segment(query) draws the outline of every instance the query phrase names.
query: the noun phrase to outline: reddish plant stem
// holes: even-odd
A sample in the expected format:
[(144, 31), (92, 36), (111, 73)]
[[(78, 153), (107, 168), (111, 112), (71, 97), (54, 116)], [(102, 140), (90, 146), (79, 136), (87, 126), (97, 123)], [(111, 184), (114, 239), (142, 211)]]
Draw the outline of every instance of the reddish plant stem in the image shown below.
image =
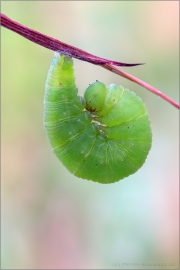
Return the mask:
[(125, 66), (132, 66), (139, 65), (142, 63), (136, 64), (128, 64), (120, 62), (113, 61), (98, 57), (80, 49), (64, 43), (58, 40), (51, 37), (45, 35), (12, 20), (3, 14), (1, 14), (1, 25), (6, 28), (17, 33), (33, 42), (38, 44), (51, 50), (59, 52), (81, 60), (89, 62), (93, 64), (99, 65), (108, 70), (123, 77), (136, 83), (157, 95), (171, 104), (176, 108), (180, 109), (180, 105), (169, 97), (157, 89), (135, 77), (119, 69), (112, 65)]
[(119, 75), (145, 88), (151, 92), (155, 94), (165, 100), (172, 105), (178, 109), (180, 109), (180, 105), (168, 96), (152, 86), (141, 80), (121, 70), (116, 67), (113, 66), (109, 64), (104, 64), (106, 65), (100, 65), (104, 68), (110, 70), (110, 71)]
[(141, 65), (142, 63), (131, 64), (119, 62), (98, 57), (85, 51), (64, 43), (58, 40), (43, 34), (19, 23), (14, 21), (3, 14), (1, 14), (1, 25), (4, 27), (8, 28), (8, 29), (17, 33), (29, 40), (42, 46), (54, 51), (58, 51), (60, 53), (65, 54), (78, 59), (100, 65), (103, 64), (107, 63), (119, 66), (132, 66)]

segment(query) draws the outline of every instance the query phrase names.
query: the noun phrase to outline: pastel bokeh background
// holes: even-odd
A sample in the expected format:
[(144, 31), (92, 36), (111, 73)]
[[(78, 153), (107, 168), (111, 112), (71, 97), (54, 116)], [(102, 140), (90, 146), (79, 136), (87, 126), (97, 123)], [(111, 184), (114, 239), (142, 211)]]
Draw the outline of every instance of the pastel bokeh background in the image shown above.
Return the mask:
[[(97, 66), (74, 59), (77, 86), (82, 95), (88, 84), (98, 79), (108, 85), (113, 82), (134, 91), (144, 100), (150, 116), (153, 134), (152, 148), (145, 164), (137, 173), (115, 184), (104, 185), (76, 178), (66, 170), (52, 152), (43, 127), (43, 103), (44, 87), (48, 69), (53, 56), (53, 52), (41, 47), (6, 29), (1, 27), (1, 66), (2, 158), (1, 174), (2, 182), (2, 269), (141, 269), (178, 269), (178, 229), (179, 213), (178, 209), (179, 189), (179, 113), (177, 109), (139, 86)], [(175, 100), (179, 100), (179, 1), (40, 1), (3, 1), (1, 5), (1, 12), (13, 19), (38, 31), (102, 57), (124, 62), (146, 62), (144, 66), (122, 69), (156, 87)]]

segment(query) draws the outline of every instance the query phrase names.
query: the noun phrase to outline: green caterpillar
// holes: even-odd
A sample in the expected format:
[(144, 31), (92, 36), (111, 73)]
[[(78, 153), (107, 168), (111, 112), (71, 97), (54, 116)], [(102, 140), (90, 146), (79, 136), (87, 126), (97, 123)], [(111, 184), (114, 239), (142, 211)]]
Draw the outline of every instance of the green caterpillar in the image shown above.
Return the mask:
[(75, 84), (75, 80), (73, 66), (73, 62), (71, 57), (55, 53), (47, 78), (45, 89), (44, 106), (44, 124), (52, 149), (58, 158), (71, 173), (81, 178), (106, 184), (115, 182), (134, 173), (143, 165), (151, 147), (152, 137), (150, 123), (145, 106), (140, 98), (130, 91), (114, 84), (107, 87), (104, 83), (97, 81), (89, 86), (85, 91), (84, 98), (78, 95), (78, 90)]

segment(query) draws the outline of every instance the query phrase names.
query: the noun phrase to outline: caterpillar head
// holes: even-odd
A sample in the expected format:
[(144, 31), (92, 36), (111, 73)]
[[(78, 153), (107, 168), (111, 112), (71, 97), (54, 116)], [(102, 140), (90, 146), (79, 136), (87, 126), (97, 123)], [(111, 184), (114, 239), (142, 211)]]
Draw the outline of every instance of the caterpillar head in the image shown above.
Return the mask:
[(85, 90), (84, 97), (86, 101), (86, 106), (87, 110), (91, 111), (93, 112), (98, 111), (102, 109), (105, 103), (106, 99), (107, 92), (107, 88), (105, 84), (101, 82), (97, 81), (93, 83)]

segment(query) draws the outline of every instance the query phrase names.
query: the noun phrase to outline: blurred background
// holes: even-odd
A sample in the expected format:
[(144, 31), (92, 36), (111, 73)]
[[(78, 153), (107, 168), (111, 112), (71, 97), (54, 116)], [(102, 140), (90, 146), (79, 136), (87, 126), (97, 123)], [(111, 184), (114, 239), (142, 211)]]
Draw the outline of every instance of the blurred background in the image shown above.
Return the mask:
[[(68, 172), (52, 152), (43, 125), (43, 100), (45, 80), (53, 56), (53, 52), (29, 41), (7, 29), (1, 27), (1, 89), (2, 167), (2, 269), (141, 269), (178, 269), (178, 229), (179, 213), (178, 209), (179, 155), (179, 112), (173, 106), (137, 85), (118, 76), (102, 68), (83, 61), (74, 60), (76, 81), (81, 95), (86, 87), (97, 79), (108, 85), (112, 83), (123, 86), (133, 91), (142, 98), (147, 107), (151, 121), (153, 136), (152, 148), (144, 165), (138, 172), (116, 183), (104, 185), (90, 181), (79, 179)], [(145, 62), (146, 65), (122, 69), (154, 86), (175, 100), (179, 101), (179, 1), (34, 1), (1, 1), (1, 11), (12, 19), (45, 34), (104, 58), (130, 63)]]

